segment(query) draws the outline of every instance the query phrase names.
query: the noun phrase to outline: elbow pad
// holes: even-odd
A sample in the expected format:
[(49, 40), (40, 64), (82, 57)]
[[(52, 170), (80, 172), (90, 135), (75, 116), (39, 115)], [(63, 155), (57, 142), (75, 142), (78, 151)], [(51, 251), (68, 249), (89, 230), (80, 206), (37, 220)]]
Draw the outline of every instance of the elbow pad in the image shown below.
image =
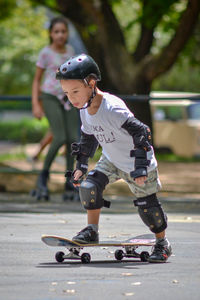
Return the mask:
[(124, 129), (132, 136), (135, 147), (136, 148), (142, 148), (146, 150), (146, 151), (150, 151), (152, 142), (151, 131), (149, 127), (141, 122), (135, 118), (131, 118), (133, 119), (128, 119), (122, 126), (123, 130)]

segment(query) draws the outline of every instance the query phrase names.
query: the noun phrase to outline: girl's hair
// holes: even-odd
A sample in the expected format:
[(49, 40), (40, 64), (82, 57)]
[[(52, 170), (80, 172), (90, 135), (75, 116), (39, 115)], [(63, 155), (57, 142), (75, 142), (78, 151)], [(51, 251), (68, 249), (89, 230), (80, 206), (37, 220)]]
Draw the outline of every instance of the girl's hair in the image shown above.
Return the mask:
[(49, 35), (50, 43), (51, 45), (53, 41), (50, 35), (52, 30), (53, 30), (54, 25), (58, 23), (62, 23), (66, 26), (67, 32), (68, 30), (68, 22), (66, 18), (62, 17), (56, 17), (52, 19), (49, 26)]

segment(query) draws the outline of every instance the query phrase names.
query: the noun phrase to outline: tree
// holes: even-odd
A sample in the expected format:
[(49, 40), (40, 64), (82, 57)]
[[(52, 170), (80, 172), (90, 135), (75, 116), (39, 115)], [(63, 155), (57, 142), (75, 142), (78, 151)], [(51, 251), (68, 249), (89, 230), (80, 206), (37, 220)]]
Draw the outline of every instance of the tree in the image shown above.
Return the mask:
[(12, 14), (13, 8), (17, 7), (16, 6), (16, 0), (1, 0), (0, 3), (0, 21), (1, 21), (7, 18)]
[[(31, 91), (31, 85), (35, 70), (35, 65), (39, 50), (48, 43), (48, 34), (44, 26), (44, 25), (47, 20), (45, 8), (34, 9), (28, 0), (21, 0), (7, 12), (7, 18), (4, 14), (4, 18), (0, 23), (0, 63), (1, 67), (0, 78), (1, 85), (0, 86), (0, 94), (4, 95), (9, 94), (30, 95)], [(11, 0), (7, 1), (11, 4)], [(14, 0), (12, 0), (13, 4)]]
[[(33, 0), (34, 3), (39, 3), (45, 5), (54, 9), (66, 16), (74, 23), (87, 47), (90, 54), (94, 57), (101, 68), (103, 75), (102, 85), (106, 88), (120, 94), (147, 94), (150, 92), (152, 83), (156, 78), (171, 68), (191, 36), (199, 17), (200, 7), (200, 0), (167, 0), (163, 1), (157, 0), (137, 0), (133, 1), (129, 0), (90, 0), (86, 1), (82, 0), (43, 0), (41, 1)], [(134, 111), (137, 117), (151, 126), (151, 121), (149, 105), (147, 102), (142, 108), (134, 104)], [(126, 36), (126, 31), (135, 26), (139, 24), (139, 35), (131, 37), (134, 42), (137, 37), (137, 42), (131, 52), (128, 48)], [(124, 28), (120, 22), (120, 18), (117, 13), (123, 5), (127, 5), (132, 18)], [(168, 33), (168, 38), (165, 44), (159, 45), (159, 41), (157, 33), (159, 27), (161, 32)], [(120, 17), (125, 20), (128, 15)]]

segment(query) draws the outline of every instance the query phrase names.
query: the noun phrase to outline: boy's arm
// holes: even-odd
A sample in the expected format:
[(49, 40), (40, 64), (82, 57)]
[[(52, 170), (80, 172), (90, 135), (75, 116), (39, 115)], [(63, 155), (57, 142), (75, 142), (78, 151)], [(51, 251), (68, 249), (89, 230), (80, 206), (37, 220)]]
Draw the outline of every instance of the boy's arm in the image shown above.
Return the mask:
[(131, 177), (135, 179), (143, 176), (147, 176), (147, 166), (149, 166), (150, 162), (147, 158), (147, 151), (150, 151), (152, 147), (151, 144), (152, 141), (151, 136), (151, 132), (148, 126), (144, 124), (135, 118), (131, 118), (126, 121), (122, 126), (123, 129), (127, 130), (128, 133), (132, 136), (135, 148), (135, 149), (131, 151), (130, 155), (131, 157), (135, 157), (135, 170), (130, 173)]
[(90, 135), (86, 134), (82, 131), (81, 130), (81, 135), (80, 142), (78, 143), (72, 143), (71, 148), (72, 150), (71, 154), (76, 156), (77, 161), (76, 166), (76, 170), (78, 170), (82, 171), (83, 174), (86, 174), (88, 167), (88, 161), (89, 157), (93, 157), (98, 146), (99, 145), (94, 135)]

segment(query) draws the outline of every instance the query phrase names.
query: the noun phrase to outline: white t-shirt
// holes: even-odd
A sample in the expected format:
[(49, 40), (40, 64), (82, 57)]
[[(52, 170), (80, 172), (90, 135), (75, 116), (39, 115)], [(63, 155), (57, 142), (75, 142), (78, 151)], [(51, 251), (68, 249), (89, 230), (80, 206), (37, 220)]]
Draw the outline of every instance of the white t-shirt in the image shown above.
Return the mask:
[[(108, 93), (104, 93), (102, 101), (100, 106), (96, 114), (92, 115), (89, 114), (87, 109), (80, 110), (80, 115), (82, 123), (82, 127), (81, 128), (83, 132), (90, 135), (93, 134), (96, 138), (102, 148), (102, 152), (110, 162), (114, 164), (118, 168), (123, 171), (129, 173), (134, 170), (135, 158), (130, 156), (130, 151), (134, 149), (134, 145), (132, 136), (124, 129), (121, 126), (130, 118), (134, 117), (133, 113), (129, 110), (123, 101), (119, 98), (113, 95)], [(152, 170), (157, 166), (157, 162), (155, 158), (153, 148), (152, 150), (147, 152), (147, 159), (150, 160), (150, 166), (148, 167), (148, 171)]]

